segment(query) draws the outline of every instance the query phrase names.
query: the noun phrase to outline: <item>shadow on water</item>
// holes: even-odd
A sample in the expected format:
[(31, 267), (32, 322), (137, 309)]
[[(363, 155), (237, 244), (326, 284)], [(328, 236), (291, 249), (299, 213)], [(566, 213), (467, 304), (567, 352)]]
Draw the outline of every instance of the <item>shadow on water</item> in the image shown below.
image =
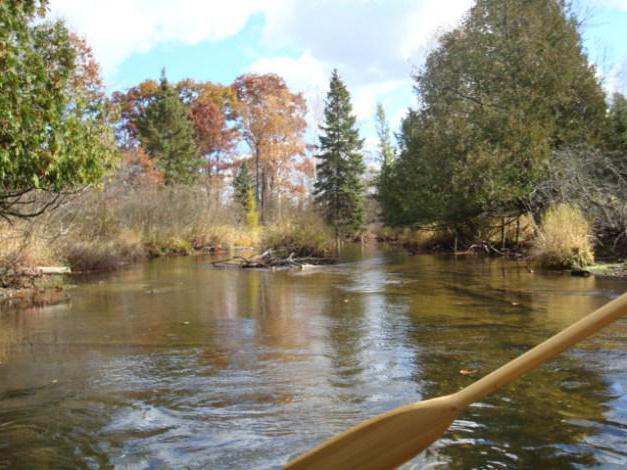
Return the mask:
[[(522, 265), (491, 259), (421, 256), (410, 257), (399, 250), (349, 246), (338, 265), (297, 272), (214, 270), (208, 258), (179, 258), (159, 260), (121, 272), (83, 280), (68, 304), (0, 314), (0, 468), (117, 467), (261, 468), (276, 467), (325, 438), (371, 416), (402, 404), (458, 390), (588, 313), (627, 289), (627, 282), (529, 273)], [(623, 321), (462, 414), (445, 437), (406, 468), (535, 468), (622, 467), (627, 465), (627, 323)]]

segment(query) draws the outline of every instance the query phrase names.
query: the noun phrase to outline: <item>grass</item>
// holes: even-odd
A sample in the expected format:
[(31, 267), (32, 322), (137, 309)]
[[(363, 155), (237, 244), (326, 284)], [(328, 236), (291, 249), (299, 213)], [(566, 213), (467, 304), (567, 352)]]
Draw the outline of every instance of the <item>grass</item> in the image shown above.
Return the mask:
[(5, 224), (0, 226), (0, 288), (20, 288), (32, 286), (34, 281), (34, 268), (38, 266), (56, 264), (55, 254), (51, 248), (51, 240), (43, 229), (42, 225), (27, 221), (22, 223), (11, 225)]
[(592, 242), (592, 232), (590, 224), (586, 219), (580, 209), (571, 205), (561, 204), (548, 209), (544, 215), (532, 253), (535, 260), (541, 267), (553, 269), (561, 269), (582, 268), (594, 264), (594, 252)]
[(125, 232), (113, 240), (77, 241), (74, 240), (69, 242), (60, 250), (66, 263), (76, 272), (109, 271), (117, 269), (125, 265), (139, 261), (145, 258), (147, 254), (147, 250), (139, 237), (134, 232)]
[(192, 239), (192, 244), (195, 249), (207, 249), (212, 251), (219, 250), (227, 250), (235, 248), (253, 248), (259, 246), (261, 235), (261, 230), (257, 228), (250, 228), (240, 225), (228, 225), (223, 224), (209, 227), (208, 227)]
[(66, 265), (76, 272), (109, 271), (151, 257), (170, 255), (187, 255), (197, 252), (225, 251), (237, 248), (273, 249), (297, 256), (329, 256), (331, 235), (322, 220), (310, 210), (304, 213), (302, 208), (293, 211), (285, 210), (282, 219), (265, 227), (250, 226), (243, 210), (229, 200), (219, 201), (205, 186), (175, 187), (150, 185), (127, 187), (111, 184), (100, 190), (88, 190), (69, 200), (60, 208), (33, 222), (17, 221), (14, 226), (0, 225), (0, 282), (3, 272), (16, 272), (15, 267), (32, 267), (46, 265)]
[(331, 231), (321, 219), (313, 213), (306, 216), (301, 216), (291, 221), (287, 221), (276, 223), (266, 228), (263, 234), (262, 241), (262, 246), (263, 250), (272, 249), (278, 252), (280, 256), (288, 256), (293, 253), (297, 257), (318, 257), (322, 258), (329, 257), (333, 251), (333, 237)]

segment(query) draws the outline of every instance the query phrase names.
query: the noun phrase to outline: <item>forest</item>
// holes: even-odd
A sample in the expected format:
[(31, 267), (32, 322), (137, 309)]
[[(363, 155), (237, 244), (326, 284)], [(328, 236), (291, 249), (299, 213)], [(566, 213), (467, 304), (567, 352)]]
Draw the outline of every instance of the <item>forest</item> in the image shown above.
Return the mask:
[(0, 285), (18, 287), (37, 266), (69, 266), (74, 272), (108, 270), (150, 257), (244, 247), (307, 256), (329, 256), (345, 241), (366, 239), (405, 244), (410, 250), (524, 256), (546, 268), (585, 268), (599, 259), (623, 260), (627, 252), (627, 99), (618, 92), (608, 96), (582, 45), (580, 21), (562, 0), (478, 0), (456, 28), (441, 35), (422, 66), (413, 71), (415, 103), (409, 103), (400, 129), (390, 129), (383, 106), (377, 106), (378, 163), (372, 175), (348, 90), (339, 70), (332, 71), (316, 140), (307, 124), (307, 104), (302, 92), (290, 89), (283, 78), (275, 74), (244, 74), (227, 84), (191, 80), (169, 81), (165, 68), (158, 79), (149, 78), (126, 90), (107, 91), (90, 45), (61, 21), (48, 19), (46, 0), (3, 0), (0, 7)]

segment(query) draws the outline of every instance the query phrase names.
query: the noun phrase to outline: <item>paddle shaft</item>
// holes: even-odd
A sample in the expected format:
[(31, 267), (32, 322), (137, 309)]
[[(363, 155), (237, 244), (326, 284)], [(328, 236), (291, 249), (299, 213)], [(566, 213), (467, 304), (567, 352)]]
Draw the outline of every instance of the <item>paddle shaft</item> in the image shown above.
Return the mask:
[(474, 383), (454, 394), (460, 406), (464, 407), (482, 399), (524, 374), (534, 369), (540, 365), (554, 358), (565, 350), (623, 316), (627, 314), (627, 293), (612, 301), (530, 350)]

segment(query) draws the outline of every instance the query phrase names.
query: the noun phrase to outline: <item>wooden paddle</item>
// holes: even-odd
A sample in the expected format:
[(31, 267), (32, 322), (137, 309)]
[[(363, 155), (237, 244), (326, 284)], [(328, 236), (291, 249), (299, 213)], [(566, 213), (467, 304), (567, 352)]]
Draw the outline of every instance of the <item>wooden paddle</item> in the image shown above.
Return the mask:
[(484, 398), (524, 374), (557, 356), (563, 351), (627, 314), (627, 293), (619, 297), (537, 346), (469, 386), (453, 394), (400, 407), (372, 418), (332, 438), (287, 464), (285, 468), (290, 470), (311, 469), (357, 469), (361, 470), (390, 469), (400, 465), (415, 456), (444, 434), (459, 413), (470, 404)]

